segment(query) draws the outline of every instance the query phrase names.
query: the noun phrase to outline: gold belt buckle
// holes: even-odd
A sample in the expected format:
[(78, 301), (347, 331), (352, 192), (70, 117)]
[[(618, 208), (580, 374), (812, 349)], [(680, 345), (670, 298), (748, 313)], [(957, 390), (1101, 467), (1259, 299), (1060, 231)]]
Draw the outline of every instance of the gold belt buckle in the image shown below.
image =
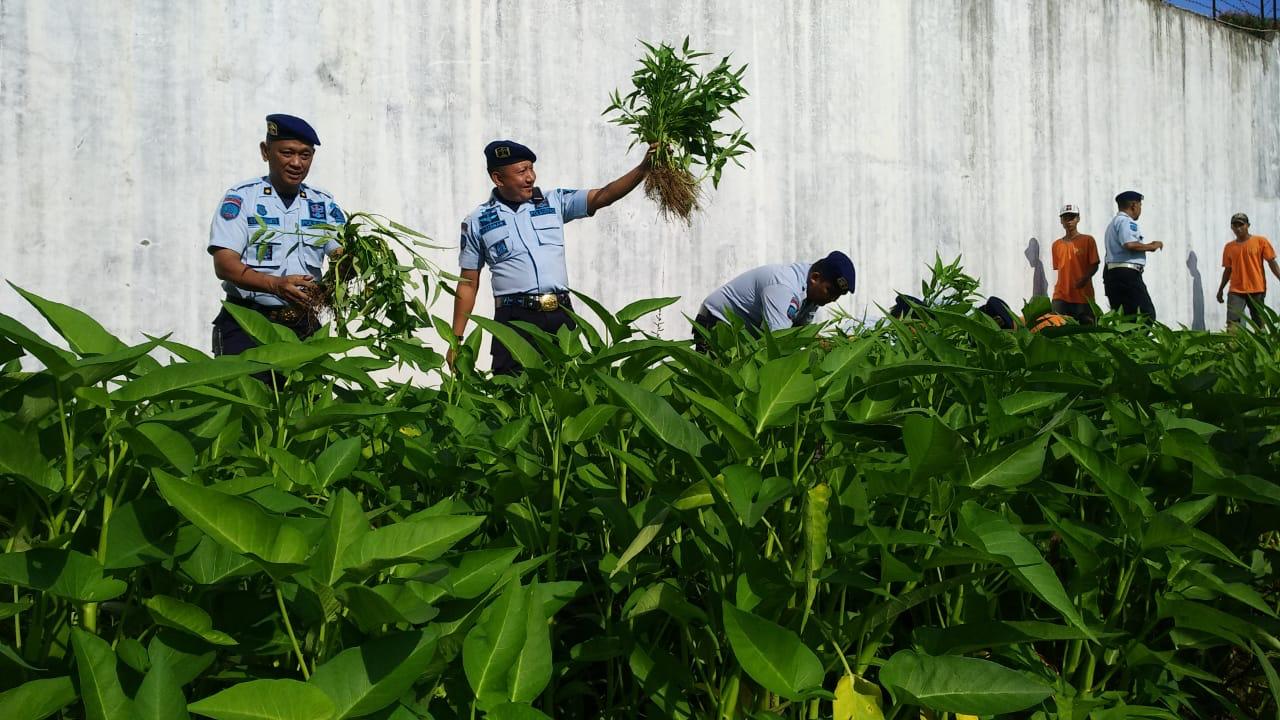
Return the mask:
[(544, 312), (548, 312), (555, 311), (559, 306), (559, 300), (556, 294), (552, 293), (548, 293), (540, 296), (538, 299), (540, 310)]

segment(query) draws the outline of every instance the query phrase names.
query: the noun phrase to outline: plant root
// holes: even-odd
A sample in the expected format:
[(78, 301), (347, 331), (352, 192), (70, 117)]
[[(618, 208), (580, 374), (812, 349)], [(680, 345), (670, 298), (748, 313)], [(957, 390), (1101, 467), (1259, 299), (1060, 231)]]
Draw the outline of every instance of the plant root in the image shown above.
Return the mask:
[(677, 218), (689, 226), (693, 212), (700, 208), (701, 192), (696, 178), (686, 169), (660, 165), (652, 169), (646, 177), (645, 184), (645, 194), (658, 204), (661, 215), (666, 219)]

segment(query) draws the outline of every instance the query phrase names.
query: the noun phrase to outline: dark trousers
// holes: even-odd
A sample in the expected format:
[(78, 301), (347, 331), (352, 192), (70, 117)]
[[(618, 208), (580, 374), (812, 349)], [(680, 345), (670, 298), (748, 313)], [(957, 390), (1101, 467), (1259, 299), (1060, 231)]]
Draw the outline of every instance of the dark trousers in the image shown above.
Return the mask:
[(1052, 300), (1052, 309), (1054, 313), (1070, 317), (1076, 320), (1080, 325), (1094, 325), (1096, 321), (1091, 307), (1089, 303), (1072, 303), (1057, 299)]
[[(212, 351), (215, 356), (228, 355), (238, 355), (249, 349), (260, 345), (236, 321), (224, 307), (213, 320), (212, 341)], [(304, 340), (314, 334), (319, 328), (319, 321), (313, 316), (305, 316), (297, 322), (285, 325), (300, 338)], [(280, 388), (284, 385), (285, 377), (273, 371), (252, 374), (252, 377), (270, 387)]]
[[(515, 305), (496, 307), (494, 317), (495, 321), (511, 327), (525, 339), (529, 341), (529, 334), (524, 330), (511, 324), (516, 321), (527, 322), (544, 331), (553, 335), (562, 327), (576, 328), (572, 318), (561, 308), (548, 312)], [(507, 347), (494, 338), (491, 345), (492, 359), (491, 369), (494, 374), (515, 375), (523, 372), (523, 366), (515, 360)]]
[(1145, 314), (1152, 321), (1156, 320), (1156, 312), (1140, 271), (1129, 268), (1109, 268), (1104, 271), (1103, 276), (1104, 290), (1112, 310), (1119, 310), (1126, 315)]
[(696, 316), (693, 329), (693, 337), (696, 351), (705, 354), (709, 353), (710, 349), (707, 337), (704, 335), (713, 332), (716, 326), (722, 322), (718, 319), (709, 313), (705, 311)]

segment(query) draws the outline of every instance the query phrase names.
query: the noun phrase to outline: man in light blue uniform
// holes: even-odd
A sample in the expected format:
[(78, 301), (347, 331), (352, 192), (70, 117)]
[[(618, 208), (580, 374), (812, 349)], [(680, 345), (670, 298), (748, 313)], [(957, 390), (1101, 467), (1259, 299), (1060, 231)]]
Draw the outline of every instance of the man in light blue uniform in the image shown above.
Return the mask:
[(1152, 322), (1156, 319), (1156, 312), (1143, 278), (1146, 262), (1146, 254), (1163, 248), (1162, 241), (1146, 242), (1137, 222), (1142, 212), (1143, 195), (1131, 190), (1116, 195), (1118, 213), (1108, 226), (1104, 238), (1106, 256), (1103, 277), (1104, 290), (1112, 310), (1120, 309), (1125, 315), (1145, 314)]
[[(308, 337), (320, 327), (312, 309), (309, 295), (322, 275), (324, 259), (342, 253), (333, 228), (345, 224), (346, 218), (333, 196), (321, 189), (304, 184), (316, 147), (320, 144), (313, 128), (302, 119), (287, 115), (275, 114), (267, 116), (267, 136), (260, 146), (262, 157), (268, 164), (269, 174), (234, 186), (226, 192), (213, 219), (207, 249), (212, 256), (216, 276), (222, 280), (227, 302), (247, 307), (292, 330), (302, 338)], [(238, 354), (257, 344), (224, 308), (213, 321), (213, 354)]]
[[(856, 274), (852, 261), (842, 252), (835, 251), (814, 263), (802, 263), (767, 265), (745, 272), (714, 291), (704, 300), (695, 323), (709, 331), (717, 324), (730, 321), (735, 314), (749, 327), (760, 330), (767, 326), (771, 331), (800, 326), (811, 322), (818, 307), (832, 302), (842, 294), (855, 291)], [(701, 333), (695, 329), (695, 339), (700, 350), (705, 350)]]
[[(573, 320), (563, 309), (571, 306), (565, 252), (564, 224), (588, 216), (628, 195), (649, 172), (649, 154), (631, 171), (600, 188), (590, 190), (556, 189), (544, 193), (536, 186), (535, 155), (528, 147), (510, 140), (494, 140), (484, 150), (489, 177), (495, 186), (488, 199), (462, 221), (459, 260), (461, 275), (455, 294), (453, 332), (461, 340), (474, 307), (481, 269), (487, 265), (491, 268), (496, 321), (506, 324), (521, 320), (553, 334), (562, 326), (572, 326)], [(503, 345), (494, 338), (492, 371), (497, 374), (516, 374), (522, 369)]]

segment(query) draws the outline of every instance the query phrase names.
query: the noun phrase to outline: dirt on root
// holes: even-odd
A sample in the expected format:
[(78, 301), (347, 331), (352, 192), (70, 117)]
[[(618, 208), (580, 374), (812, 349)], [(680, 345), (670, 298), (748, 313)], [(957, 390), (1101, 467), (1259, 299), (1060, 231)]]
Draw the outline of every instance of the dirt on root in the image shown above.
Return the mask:
[(678, 218), (686, 224), (690, 223), (693, 212), (700, 208), (701, 193), (696, 178), (687, 170), (664, 166), (660, 166), (652, 169), (645, 178), (645, 194), (658, 204), (663, 218)]

